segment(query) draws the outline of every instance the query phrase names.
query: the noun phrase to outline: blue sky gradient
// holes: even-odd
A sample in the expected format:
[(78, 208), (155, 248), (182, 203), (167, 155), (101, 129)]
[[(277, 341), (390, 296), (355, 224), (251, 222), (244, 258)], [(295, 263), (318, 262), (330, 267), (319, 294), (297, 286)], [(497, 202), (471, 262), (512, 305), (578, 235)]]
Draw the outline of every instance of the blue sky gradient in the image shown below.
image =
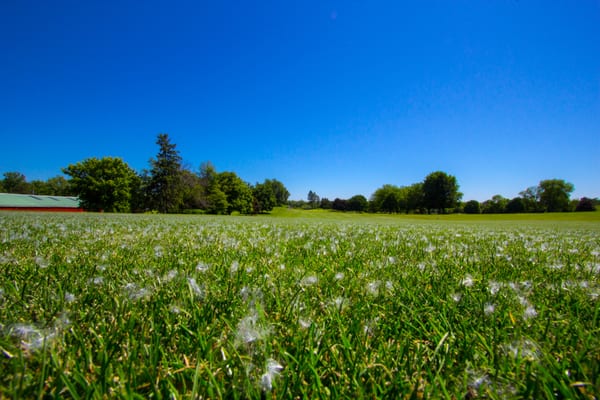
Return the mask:
[(600, 197), (600, 0), (564, 1), (272, 1), (250, 2), (224, 1), (51, 1), (6, 0), (0, 3), (0, 172), (21, 171), (29, 180), (44, 179), (60, 174), (61, 168), (89, 157), (118, 156), (140, 172), (156, 154), (156, 134), (167, 131), (191, 169), (197, 170), (202, 162), (210, 160), (219, 171), (233, 171), (251, 184), (273, 177), (287, 185), (293, 199), (305, 198), (310, 189), (329, 199), (362, 194), (368, 197), (383, 184), (407, 185), (423, 180), (428, 173), (439, 169), (456, 176), (466, 199), (487, 200), (497, 193), (510, 198), (543, 179), (560, 178), (575, 184), (574, 197)]

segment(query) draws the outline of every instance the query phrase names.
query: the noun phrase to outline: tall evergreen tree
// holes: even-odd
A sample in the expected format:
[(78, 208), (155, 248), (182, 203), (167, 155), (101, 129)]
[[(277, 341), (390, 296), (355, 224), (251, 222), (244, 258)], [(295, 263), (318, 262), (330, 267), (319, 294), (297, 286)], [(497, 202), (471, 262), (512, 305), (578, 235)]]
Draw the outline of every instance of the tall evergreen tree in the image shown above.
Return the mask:
[(182, 159), (175, 145), (166, 133), (160, 133), (157, 138), (156, 144), (160, 147), (156, 159), (150, 159), (150, 177), (147, 188), (148, 194), (152, 207), (162, 213), (171, 213), (181, 211), (184, 193), (183, 184), (183, 178)]

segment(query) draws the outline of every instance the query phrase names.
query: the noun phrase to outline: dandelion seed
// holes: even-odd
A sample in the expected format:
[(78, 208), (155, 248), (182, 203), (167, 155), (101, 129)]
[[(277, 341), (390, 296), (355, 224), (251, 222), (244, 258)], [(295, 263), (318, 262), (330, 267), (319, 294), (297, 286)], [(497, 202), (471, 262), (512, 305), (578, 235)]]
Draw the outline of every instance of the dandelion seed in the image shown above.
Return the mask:
[(246, 301), (247, 301), (251, 292), (249, 288), (247, 286), (243, 286), (239, 293), (243, 300)]
[(538, 314), (534, 307), (531, 305), (529, 305), (525, 310), (523, 316), (523, 318), (527, 320), (528, 319), (536, 317)]
[(501, 284), (497, 282), (493, 281), (492, 280), (489, 284), (489, 290), (492, 295), (496, 295), (499, 291), (501, 287)]
[(458, 303), (462, 298), (462, 294), (458, 293), (453, 293), (451, 297), (454, 301)]
[(204, 296), (204, 289), (199, 286), (194, 278), (188, 277), (187, 280), (190, 288), (195, 297), (199, 298), (203, 298)]
[(318, 278), (316, 276), (312, 275), (306, 277), (301, 280), (300, 285), (305, 287), (314, 285), (315, 284), (318, 282)]
[(484, 307), (484, 312), (486, 315), (490, 315), (490, 314), (494, 313), (495, 309), (495, 305), (490, 303), (487, 303)]
[(144, 288), (140, 288), (134, 283), (129, 283), (125, 285), (124, 289), (128, 298), (133, 301), (136, 301), (144, 298), (149, 296), (150, 292), (146, 289)]
[(474, 282), (472, 277), (471, 275), (467, 275), (462, 281), (461, 284), (466, 287), (469, 287), (473, 286)]
[(233, 261), (230, 267), (230, 272), (232, 275), (237, 273), (239, 269), (239, 262), (237, 261)]
[(520, 304), (524, 307), (526, 307), (530, 305), (530, 304), (527, 298), (523, 296), (517, 296), (518, 299)]
[(348, 305), (348, 300), (342, 297), (337, 297), (333, 300), (332, 304), (336, 309), (341, 311), (342, 309)]
[(533, 286), (533, 285), (531, 281), (524, 281), (522, 282), (521, 283), (521, 289), (529, 291)]
[(174, 269), (171, 269), (163, 278), (163, 279), (165, 282), (169, 282), (176, 278), (178, 274), (178, 271)]
[(74, 302), (76, 298), (75, 297), (72, 293), (66, 292), (64, 296), (64, 300), (68, 303), (70, 303)]
[(199, 263), (198, 263), (195, 269), (199, 272), (204, 273), (208, 271), (209, 267), (207, 264), (201, 262)]
[(161, 258), (163, 256), (164, 252), (162, 246), (158, 245), (154, 247), (154, 254), (156, 258)]
[(487, 374), (476, 374), (478, 375), (474, 375), (470, 382), (469, 386), (473, 387), (474, 389), (478, 389), (483, 386), (483, 387), (488, 386), (491, 384), (491, 380)]
[(270, 391), (272, 388), (272, 381), (273, 379), (272, 375), (268, 374), (269, 373), (265, 373), (261, 376), (261, 380), (260, 385), (262, 390), (265, 391)]
[(343, 272), (339, 272), (337, 273), (336, 273), (334, 278), (336, 281), (340, 281), (340, 280), (344, 279), (345, 275)]
[(280, 363), (273, 359), (268, 359), (267, 362), (267, 372), (273, 375), (275, 375), (280, 374), (280, 373), (283, 369), (284, 368)]
[(52, 332), (41, 330), (34, 326), (29, 324), (15, 324), (9, 327), (9, 335), (20, 339), (21, 347), (27, 351), (36, 351), (46, 346), (55, 336), (54, 332)]
[(102, 285), (104, 281), (103, 277), (93, 277), (95, 278), (91, 278), (88, 282), (97, 286), (98, 286)]
[(264, 339), (268, 335), (269, 331), (258, 324), (258, 317), (255, 315), (251, 315), (244, 318), (238, 323), (237, 328), (237, 332), (236, 336), (239, 342), (248, 344), (257, 341)]
[(299, 318), (298, 322), (301, 328), (306, 329), (310, 328), (310, 326), (314, 323), (309, 319), (307, 319)]
[(48, 261), (42, 257), (41, 256), (37, 256), (36, 258), (35, 256), (35, 263), (36, 263), (38, 267), (43, 269), (48, 267), (49, 265)]
[(183, 311), (180, 308), (174, 305), (172, 305), (169, 310), (170, 310), (170, 312), (177, 315), (181, 313)]
[(368, 336), (372, 336), (374, 333), (378, 323), (379, 319), (380, 318), (375, 318), (365, 323), (363, 327), (363, 333)]
[(514, 358), (519, 358), (526, 359), (532, 361), (538, 360), (540, 356), (540, 352), (538, 347), (536, 343), (530, 340), (526, 339), (524, 340), (513, 341), (511, 344), (504, 346), (506, 353)]
[(67, 312), (62, 312), (59, 316), (54, 322), (54, 328), (59, 331), (60, 331), (71, 325), (71, 321), (68, 316)]
[(367, 293), (373, 296), (377, 296), (379, 293), (379, 288), (381, 284), (381, 282), (379, 281), (372, 281), (374, 282), (369, 282), (367, 285)]

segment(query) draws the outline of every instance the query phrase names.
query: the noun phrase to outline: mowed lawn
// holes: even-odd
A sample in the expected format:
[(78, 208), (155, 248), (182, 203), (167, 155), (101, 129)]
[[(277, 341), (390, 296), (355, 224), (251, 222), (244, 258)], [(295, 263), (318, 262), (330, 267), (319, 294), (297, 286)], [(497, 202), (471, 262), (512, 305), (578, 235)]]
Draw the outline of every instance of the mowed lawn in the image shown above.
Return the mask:
[(271, 215), (238, 217), (87, 214), (0, 213), (0, 398), (492, 398), (594, 398), (600, 395), (600, 213), (509, 215), (377, 215), (277, 209)]

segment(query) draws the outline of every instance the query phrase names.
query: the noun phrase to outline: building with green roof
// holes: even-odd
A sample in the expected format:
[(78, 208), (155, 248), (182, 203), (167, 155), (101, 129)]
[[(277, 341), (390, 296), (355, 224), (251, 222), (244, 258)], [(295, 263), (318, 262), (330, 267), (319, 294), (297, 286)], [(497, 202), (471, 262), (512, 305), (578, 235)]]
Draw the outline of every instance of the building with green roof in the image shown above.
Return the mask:
[(56, 211), (79, 212), (84, 210), (82, 209), (78, 197), (62, 196), (34, 195), (6, 193), (0, 193), (0, 210), (33, 211)]

